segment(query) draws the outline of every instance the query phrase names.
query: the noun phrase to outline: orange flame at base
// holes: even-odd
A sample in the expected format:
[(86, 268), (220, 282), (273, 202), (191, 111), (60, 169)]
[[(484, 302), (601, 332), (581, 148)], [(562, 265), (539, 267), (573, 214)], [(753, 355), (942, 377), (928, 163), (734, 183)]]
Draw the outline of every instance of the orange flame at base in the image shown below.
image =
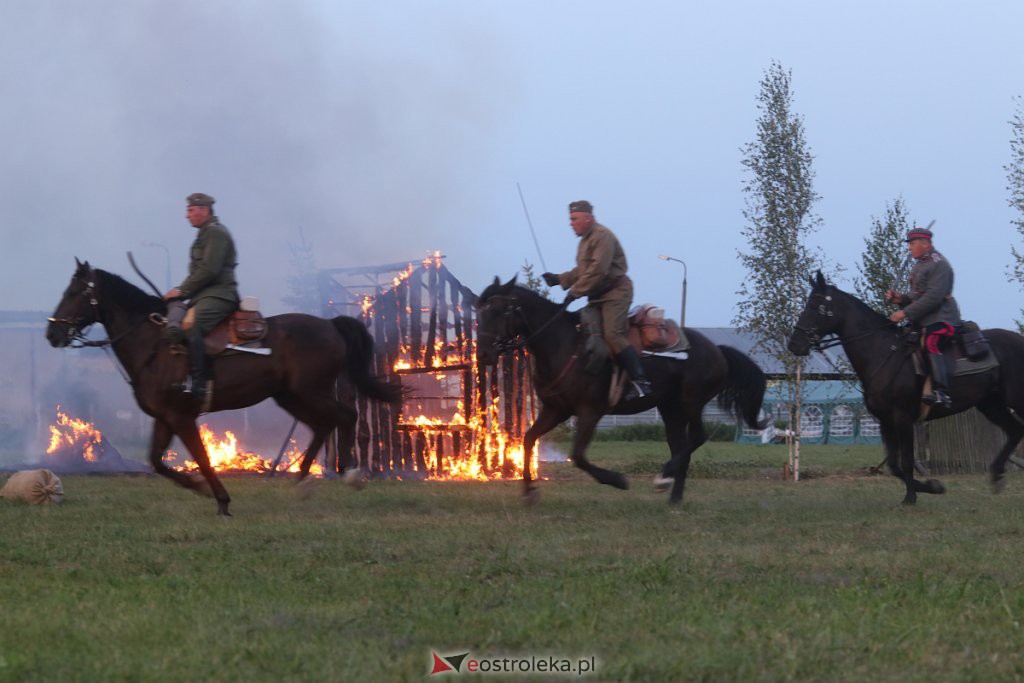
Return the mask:
[(96, 462), (98, 455), (97, 450), (103, 439), (101, 432), (91, 423), (75, 418), (71, 418), (57, 406), (57, 425), (49, 425), (50, 435), (50, 440), (46, 453), (51, 455), (62, 448), (81, 448), (84, 460), (88, 462)]

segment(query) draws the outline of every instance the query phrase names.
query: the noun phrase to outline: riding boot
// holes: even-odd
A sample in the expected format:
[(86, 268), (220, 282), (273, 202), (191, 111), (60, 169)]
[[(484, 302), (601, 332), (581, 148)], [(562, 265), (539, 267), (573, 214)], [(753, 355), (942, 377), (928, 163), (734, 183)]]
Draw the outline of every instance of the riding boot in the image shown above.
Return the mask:
[(627, 401), (644, 397), (651, 392), (651, 385), (644, 372), (639, 356), (633, 347), (629, 346), (616, 355), (616, 360), (621, 368), (630, 376), (630, 386), (623, 399)]
[(933, 354), (929, 353), (928, 356), (930, 366), (933, 389), (932, 395), (924, 397), (923, 401), (930, 405), (940, 405), (948, 408), (951, 404), (951, 399), (948, 393), (949, 382), (948, 377), (948, 368), (943, 354)]
[(204, 337), (200, 334), (194, 332), (188, 336), (188, 354), (190, 366), (190, 373), (185, 384), (181, 386), (183, 393), (191, 394), (195, 400), (201, 402), (205, 399), (209, 370), (209, 362), (206, 354)]

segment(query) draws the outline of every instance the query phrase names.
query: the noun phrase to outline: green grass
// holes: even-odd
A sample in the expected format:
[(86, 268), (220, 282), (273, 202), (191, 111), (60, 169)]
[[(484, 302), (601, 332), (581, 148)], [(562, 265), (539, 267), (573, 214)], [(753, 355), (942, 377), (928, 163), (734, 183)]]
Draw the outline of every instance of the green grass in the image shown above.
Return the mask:
[(595, 443), (592, 461), (631, 473), (631, 491), (602, 488), (566, 464), (544, 464), (541, 500), (532, 509), (521, 506), (517, 482), (489, 484), (375, 481), (360, 493), (323, 480), (311, 497), (301, 497), (290, 481), (228, 476), (234, 518), (218, 519), (213, 504), (155, 477), (64, 477), (66, 500), (60, 506), (34, 507), (0, 500), (0, 681), (413, 681), (429, 679), (432, 652), (483, 657), (543, 655), (597, 659), (600, 681), (986, 681), (1024, 678), (1021, 620), (1024, 615), (1024, 478), (1011, 473), (1006, 493), (993, 497), (982, 476), (947, 476), (947, 496), (922, 496), (916, 508), (901, 507), (902, 485), (892, 477), (867, 476), (863, 469), (882, 459), (879, 447), (806, 447), (803, 466), (817, 475), (796, 485), (779, 479), (785, 448), (708, 444), (696, 458), (684, 505), (672, 509), (649, 486), (665, 453), (662, 444)]

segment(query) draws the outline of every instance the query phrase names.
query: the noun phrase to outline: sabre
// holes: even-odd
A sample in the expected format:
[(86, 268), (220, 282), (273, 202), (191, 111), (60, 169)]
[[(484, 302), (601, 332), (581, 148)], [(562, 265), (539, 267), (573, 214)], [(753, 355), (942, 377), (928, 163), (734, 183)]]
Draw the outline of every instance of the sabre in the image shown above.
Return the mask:
[(135, 271), (152, 289), (158, 298), (162, 298), (162, 294), (152, 282), (145, 276), (137, 265), (130, 250), (127, 253), (128, 260)]
[(521, 188), (517, 181), (516, 185), (528, 225), (544, 271), (548, 270), (536, 237), (534, 229), (527, 207)]

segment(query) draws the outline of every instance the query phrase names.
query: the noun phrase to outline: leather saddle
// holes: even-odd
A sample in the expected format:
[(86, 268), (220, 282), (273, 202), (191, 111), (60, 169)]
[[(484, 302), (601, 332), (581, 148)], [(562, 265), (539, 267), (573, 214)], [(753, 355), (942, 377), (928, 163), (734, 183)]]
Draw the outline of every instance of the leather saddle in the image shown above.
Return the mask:
[[(953, 340), (943, 352), (944, 357), (951, 376), (957, 376), (983, 373), (999, 366), (999, 361), (991, 351), (987, 340), (975, 322), (965, 321), (960, 325), (956, 325)], [(907, 343), (914, 346), (913, 359), (916, 373), (923, 377), (928, 377), (927, 364), (923, 347), (923, 335), (917, 330), (906, 333)]]
[(663, 309), (654, 306), (650, 304), (643, 304), (635, 307), (630, 311), (628, 339), (638, 352), (681, 351), (689, 348), (689, 344), (683, 331), (675, 321), (665, 318)]
[[(233, 352), (227, 346), (243, 346), (251, 348), (261, 348), (259, 343), (267, 334), (267, 321), (258, 310), (259, 304), (255, 297), (244, 297), (240, 303), (240, 307), (217, 325), (204, 339), (207, 354), (212, 356), (226, 351)], [(190, 307), (183, 321), (183, 329), (188, 330), (192, 327), (194, 312)]]

